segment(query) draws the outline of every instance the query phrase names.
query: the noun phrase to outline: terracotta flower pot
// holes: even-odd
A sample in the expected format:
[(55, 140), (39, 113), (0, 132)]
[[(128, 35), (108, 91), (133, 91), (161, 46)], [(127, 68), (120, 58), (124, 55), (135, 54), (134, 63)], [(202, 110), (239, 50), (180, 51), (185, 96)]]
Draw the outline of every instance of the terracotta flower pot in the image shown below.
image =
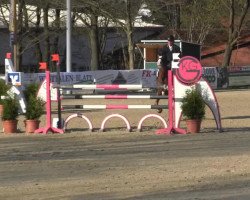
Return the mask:
[(38, 130), (40, 122), (39, 120), (25, 120), (24, 123), (25, 123), (25, 127), (26, 133), (34, 133), (37, 128)]
[(1, 103), (0, 106), (0, 116), (2, 116), (4, 107)]
[(3, 129), (4, 133), (8, 134), (12, 133), (16, 133), (17, 131), (17, 125), (18, 121), (16, 120), (4, 120), (3, 123)]
[(201, 122), (202, 120), (193, 119), (191, 120), (186, 120), (187, 130), (188, 133), (198, 133), (200, 132)]

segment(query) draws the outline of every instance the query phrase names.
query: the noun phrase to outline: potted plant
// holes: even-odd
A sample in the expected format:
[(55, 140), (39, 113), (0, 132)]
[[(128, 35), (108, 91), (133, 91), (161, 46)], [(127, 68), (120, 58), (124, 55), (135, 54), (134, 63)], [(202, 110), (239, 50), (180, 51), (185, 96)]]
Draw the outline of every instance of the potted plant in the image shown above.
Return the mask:
[(39, 128), (40, 120), (39, 120), (44, 111), (44, 103), (45, 103), (41, 98), (37, 98), (36, 96), (38, 89), (38, 84), (31, 84), (27, 86), (24, 92), (24, 93), (26, 100), (26, 113), (24, 114), (26, 119), (24, 122), (25, 123), (25, 127), (26, 133), (34, 133), (35, 130)]
[(1, 79), (0, 80), (0, 114), (2, 117), (3, 110), (4, 96), (7, 96), (7, 92), (10, 88), (10, 86), (5, 83), (5, 80)]
[(3, 113), (2, 115), (3, 125), (4, 133), (13, 133), (17, 132), (17, 126), (18, 120), (17, 122), (18, 112), (18, 103), (16, 99), (8, 97), (9, 98), (4, 99), (3, 103), (4, 107)]
[(30, 97), (36, 97), (39, 89), (39, 84), (35, 83), (32, 83), (27, 85), (26, 84), (24, 92), (24, 96), (26, 100), (27, 101), (28, 101)]
[(200, 91), (196, 88), (195, 88), (187, 90), (182, 100), (181, 108), (182, 110), (182, 114), (185, 120), (186, 120), (187, 128), (187, 132), (192, 133), (196, 133), (200, 132), (201, 122), (202, 120), (205, 116), (205, 101), (204, 101)]

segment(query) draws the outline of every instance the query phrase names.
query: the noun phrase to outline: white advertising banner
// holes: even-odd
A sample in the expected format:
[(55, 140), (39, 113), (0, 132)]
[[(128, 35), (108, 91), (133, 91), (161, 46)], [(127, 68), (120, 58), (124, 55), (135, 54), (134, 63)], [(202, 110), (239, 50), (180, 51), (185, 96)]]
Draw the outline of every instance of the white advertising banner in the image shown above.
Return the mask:
[[(68, 85), (80, 83), (82, 84), (86, 83), (87, 84), (91, 83), (100, 84), (141, 84), (143, 88), (156, 88), (156, 82), (157, 70), (153, 69), (143, 69), (139, 70), (107, 70), (76, 72), (60, 72), (60, 80), (62, 85)], [(205, 68), (203, 71), (203, 76), (209, 83), (212, 88), (217, 88), (217, 71), (215, 67), (211, 68)], [(23, 84), (28, 84), (32, 82), (42, 83), (45, 78), (45, 73), (38, 73), (36, 74), (24, 74), (22, 78)], [(57, 78), (55, 73), (51, 73), (51, 82), (56, 83)]]

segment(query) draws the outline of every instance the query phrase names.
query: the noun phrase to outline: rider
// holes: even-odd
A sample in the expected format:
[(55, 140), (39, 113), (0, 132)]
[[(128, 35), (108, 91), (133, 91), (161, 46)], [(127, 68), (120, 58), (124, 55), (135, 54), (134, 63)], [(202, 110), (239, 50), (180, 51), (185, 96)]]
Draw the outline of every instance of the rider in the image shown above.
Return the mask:
[[(164, 48), (159, 49), (158, 54), (159, 59), (158, 60), (157, 65), (159, 70), (157, 80), (158, 78), (158, 87), (163, 87), (164, 84), (167, 85), (168, 71), (169, 70), (171, 70), (171, 63), (173, 59), (173, 53), (180, 53), (180, 47), (174, 44), (174, 36), (172, 35), (171, 34), (168, 38), (167, 44), (162, 47)], [(157, 95), (162, 95), (163, 89), (162, 90), (158, 89)], [(159, 101), (159, 99), (156, 100), (156, 105), (158, 105)], [(158, 112), (161, 113), (162, 111), (162, 109), (158, 109)]]

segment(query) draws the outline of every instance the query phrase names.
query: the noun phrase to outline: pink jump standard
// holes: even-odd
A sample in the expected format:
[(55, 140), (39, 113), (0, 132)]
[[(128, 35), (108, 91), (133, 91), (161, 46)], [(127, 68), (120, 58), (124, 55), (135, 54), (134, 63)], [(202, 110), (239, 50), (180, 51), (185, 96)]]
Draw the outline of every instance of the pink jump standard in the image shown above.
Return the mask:
[(49, 132), (56, 133), (64, 133), (62, 129), (57, 129), (59, 128), (52, 127), (51, 122), (51, 104), (50, 87), (50, 72), (47, 67), (47, 63), (43, 62), (44, 63), (38, 63), (40, 64), (40, 68), (38, 69), (45, 69), (46, 79), (46, 127), (40, 128), (36, 130), (35, 129), (35, 133), (39, 133), (46, 134)]
[(168, 135), (172, 133), (186, 134), (187, 133), (186, 130), (179, 128), (175, 127), (174, 123), (174, 116), (173, 116), (175, 112), (174, 105), (174, 100), (173, 102), (174, 97), (173, 82), (173, 74), (171, 70), (169, 70), (168, 73), (168, 111), (169, 115), (168, 126), (167, 128), (161, 129), (156, 130), (156, 134), (164, 134)]

